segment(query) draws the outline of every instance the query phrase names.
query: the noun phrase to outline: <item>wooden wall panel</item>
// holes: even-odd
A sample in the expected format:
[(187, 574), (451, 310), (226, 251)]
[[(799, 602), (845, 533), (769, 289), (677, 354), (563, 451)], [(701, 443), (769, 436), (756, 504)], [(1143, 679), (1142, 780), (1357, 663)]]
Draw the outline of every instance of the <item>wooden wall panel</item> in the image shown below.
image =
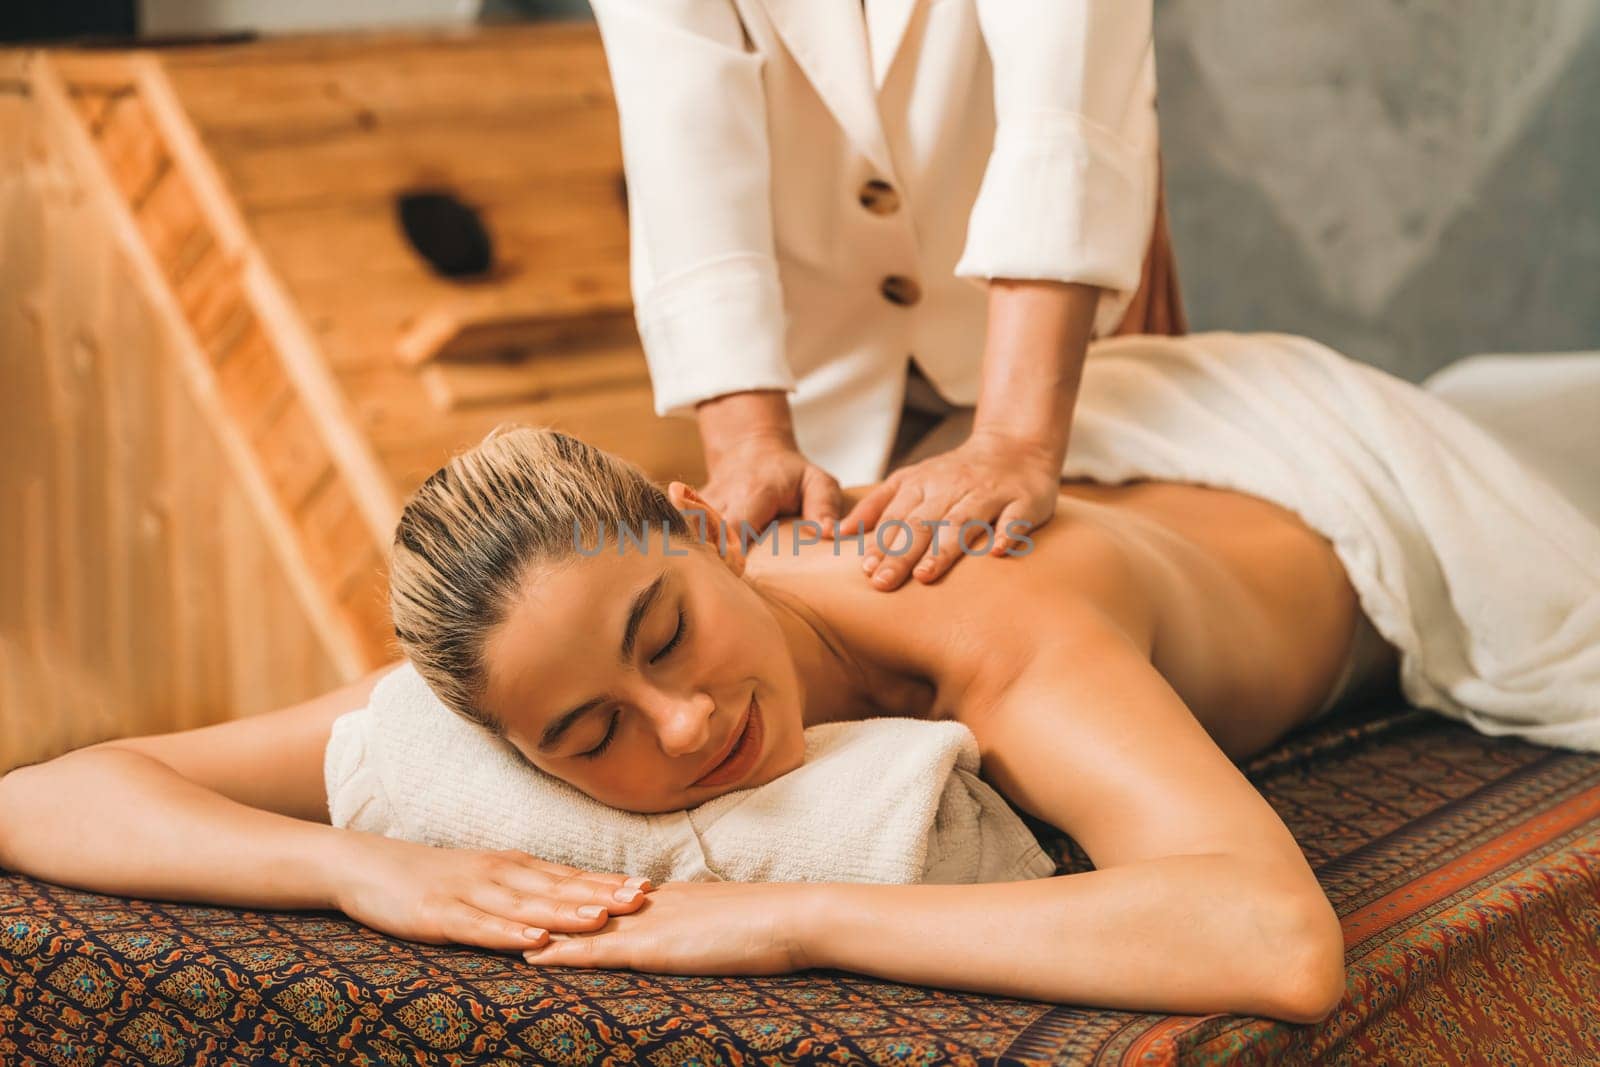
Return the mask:
[(289, 588), (251, 507), (233, 481), (173, 355), (174, 345), (143, 299), (131, 266), (118, 251), (101, 210), (64, 158), (58, 133), (41, 124), (24, 91), (0, 91), (0, 412), (0, 770), (108, 737), (170, 730), (281, 706), (336, 685), (339, 677)]
[[(404, 34), (283, 40), (141, 52), (0, 50), (0, 768), (109, 736), (172, 729), (298, 701), (394, 658), (383, 562), (402, 497), (447, 459), (505, 421), (556, 426), (636, 462), (655, 478), (703, 482), (699, 440), (691, 421), (657, 419), (629, 302), (626, 195), (615, 113), (599, 37), (591, 25), (497, 30), (487, 34)], [(479, 277), (446, 279), (432, 270), (398, 227), (396, 197), (420, 187), (446, 188), (479, 212), (496, 248), (492, 269)]]
[[(258, 246), (349, 398), (355, 417), (398, 490), (406, 492), (454, 452), (471, 445), (496, 423), (514, 421), (561, 426), (638, 463), (654, 478), (704, 481), (700, 442), (692, 421), (656, 419), (646, 364), (631, 322), (626, 194), (616, 116), (601, 40), (592, 24), (511, 28), (466, 35), (379, 35), (186, 51), (163, 58), (163, 75)], [(450, 190), (479, 213), (497, 249), (488, 277), (453, 281), (430, 272), (396, 222), (396, 194), (423, 187)], [(552, 344), (537, 327), (522, 341), (520, 358), (443, 368), (420, 367), (411, 345), (433, 320), (485, 326), (538, 320), (573, 324), (573, 339)]]

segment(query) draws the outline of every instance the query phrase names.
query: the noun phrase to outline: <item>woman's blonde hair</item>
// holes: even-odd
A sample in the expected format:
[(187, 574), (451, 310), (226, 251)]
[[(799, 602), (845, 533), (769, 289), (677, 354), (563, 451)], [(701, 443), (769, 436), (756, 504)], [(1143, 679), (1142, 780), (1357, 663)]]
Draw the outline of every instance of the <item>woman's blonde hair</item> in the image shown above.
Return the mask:
[(502, 623), (531, 566), (565, 564), (603, 541), (608, 529), (658, 530), (691, 541), (689, 524), (663, 491), (635, 465), (557, 430), (511, 426), (496, 429), (479, 446), (459, 455), (427, 479), (406, 503), (395, 533), (390, 560), (390, 601), (396, 636), (407, 657), (440, 700), (457, 713), (500, 734), (503, 727), (480, 707), (487, 681), (483, 655), (489, 634)]

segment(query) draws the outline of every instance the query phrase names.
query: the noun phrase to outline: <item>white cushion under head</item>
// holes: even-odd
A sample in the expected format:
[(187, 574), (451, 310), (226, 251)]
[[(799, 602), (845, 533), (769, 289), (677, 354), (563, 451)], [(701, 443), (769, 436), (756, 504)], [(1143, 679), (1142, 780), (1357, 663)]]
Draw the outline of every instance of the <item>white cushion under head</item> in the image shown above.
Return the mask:
[(1589, 518), (1600, 525), (1600, 351), (1541, 354), (1486, 354), (1467, 357), (1441, 369), (1424, 382), (1422, 386), (1463, 412), (1494, 436), (1507, 450), (1565, 494)]
[(980, 778), (977, 740), (960, 722), (888, 717), (813, 725), (805, 730), (802, 765), (762, 785), (722, 794), (686, 811), (643, 814), (614, 810), (528, 763), (512, 745), (447, 710), (409, 663), (380, 679), (367, 705), (334, 721), (323, 765), (332, 825), (438, 846), (483, 849), (519, 849), (546, 860), (589, 870), (647, 876), (657, 882), (699, 880), (913, 883), (999, 882), (1050, 876), (1056, 865), (1002, 796)]

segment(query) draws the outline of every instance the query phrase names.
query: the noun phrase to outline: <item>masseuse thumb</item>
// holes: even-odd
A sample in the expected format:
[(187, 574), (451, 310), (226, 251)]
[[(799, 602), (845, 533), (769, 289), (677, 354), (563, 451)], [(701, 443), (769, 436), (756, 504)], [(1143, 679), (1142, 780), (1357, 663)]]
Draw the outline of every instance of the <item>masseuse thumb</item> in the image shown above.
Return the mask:
[(808, 466), (802, 478), (802, 516), (819, 524), (824, 536), (834, 537), (839, 514), (842, 509), (842, 495), (838, 481), (816, 466)]

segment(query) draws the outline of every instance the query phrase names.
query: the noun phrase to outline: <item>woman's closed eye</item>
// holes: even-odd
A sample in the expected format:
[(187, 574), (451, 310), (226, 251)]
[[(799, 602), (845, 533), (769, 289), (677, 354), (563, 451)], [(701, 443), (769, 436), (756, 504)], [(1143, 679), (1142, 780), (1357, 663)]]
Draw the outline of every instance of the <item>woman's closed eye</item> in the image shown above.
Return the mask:
[(651, 658), (650, 662), (653, 664), (671, 653), (681, 642), (687, 630), (687, 618), (685, 613), (680, 609), (678, 613), (678, 623), (676, 631), (666, 645)]
[(615, 734), (616, 728), (620, 713), (613, 713), (610, 719), (606, 733), (598, 744), (592, 749), (578, 753), (579, 758), (590, 759), (598, 757), (608, 748)]
[[(677, 628), (672, 637), (650, 660), (652, 664), (670, 654), (682, 641), (688, 629), (686, 615), (680, 608)], [(598, 744), (593, 748), (578, 754), (581, 758), (592, 759), (601, 755), (609, 746), (614, 737), (620, 713), (615, 713), (611, 716), (606, 733)]]

